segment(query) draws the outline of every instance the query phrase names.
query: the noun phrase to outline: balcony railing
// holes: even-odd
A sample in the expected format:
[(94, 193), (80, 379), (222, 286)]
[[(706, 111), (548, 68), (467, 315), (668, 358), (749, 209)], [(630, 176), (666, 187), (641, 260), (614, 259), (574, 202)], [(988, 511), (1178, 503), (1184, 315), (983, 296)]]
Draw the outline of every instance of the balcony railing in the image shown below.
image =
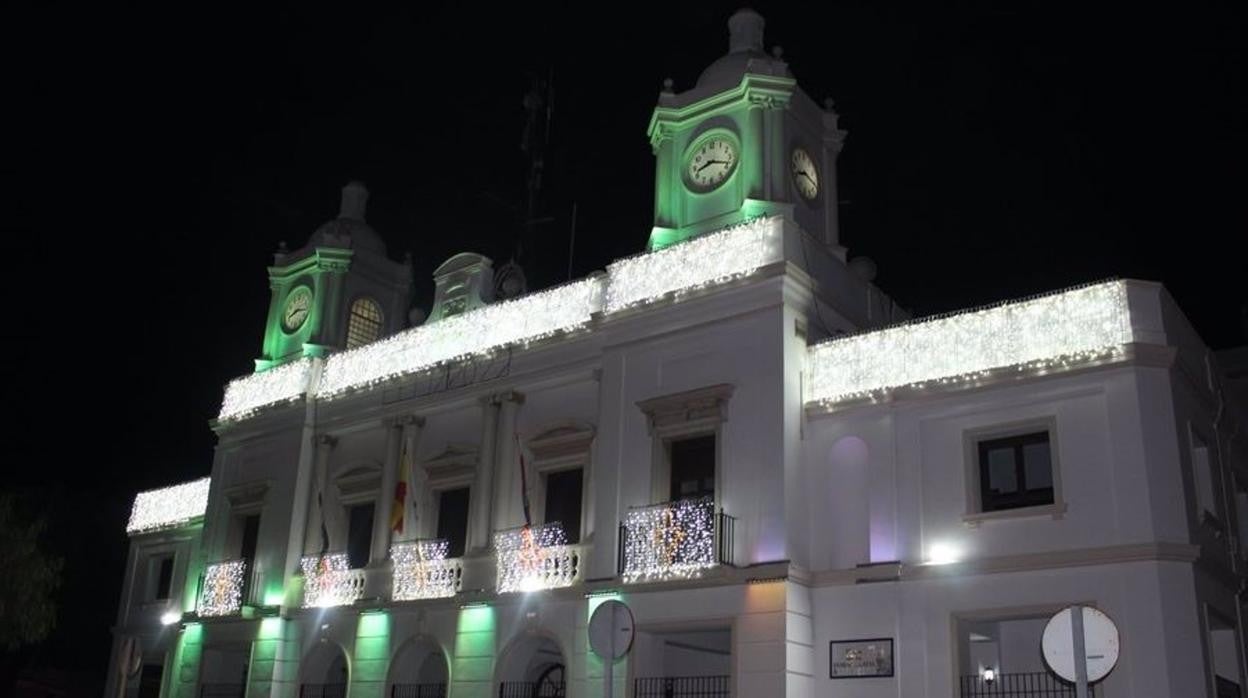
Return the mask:
[(424, 683), (422, 684), (396, 684), (392, 686), (390, 694), (391, 698), (446, 698), (447, 692), (447, 684), (443, 683)]
[(301, 560), (301, 568), (304, 578), (303, 607), (326, 607), (352, 604), (363, 596), (366, 579), (364, 570), (350, 568), (347, 553), (332, 553), (324, 555), (305, 556)]
[(497, 559), (497, 592), (502, 593), (521, 591), (532, 591), (570, 586), (578, 581), (580, 573), (580, 549), (576, 546), (568, 545), (561, 524), (556, 522), (530, 527), (523, 527), (495, 533), (495, 547)]
[[(960, 677), (960, 698), (1076, 698), (1076, 687), (1072, 684), (1067, 683), (1048, 672), (1033, 672), (1031, 673), (1017, 673), (997, 674), (992, 682), (985, 681), (981, 675), (966, 675)], [(1090, 686), (1089, 691), (1090, 698), (1096, 698), (1095, 686)]]
[(621, 577), (627, 582), (652, 581), (696, 576), (703, 570), (721, 564), (732, 564), (734, 518), (721, 511), (716, 514), (713, 498), (709, 496), (630, 508), (619, 530), (620, 541), (618, 566)]
[(655, 677), (635, 679), (634, 684), (633, 698), (729, 698), (729, 676), (725, 675), (715, 676), (681, 677)]
[(462, 560), (458, 558), (446, 559), (449, 543), (445, 538), (398, 543), (391, 546), (391, 557), (393, 565), (393, 576), (392, 599), (398, 601), (452, 597), (460, 590), (462, 578)]
[(208, 564), (202, 576), (196, 609), (197, 614), (201, 616), (222, 616), (235, 614), (240, 612), (248, 591), (249, 581), (247, 559), (238, 559)]
[(520, 681), (518, 682), (500, 682), (499, 687), (498, 698), (566, 698), (566, 683), (546, 681), (540, 683)]
[(341, 684), (301, 684), (298, 698), (346, 698), (347, 694), (347, 684), (343, 683)]

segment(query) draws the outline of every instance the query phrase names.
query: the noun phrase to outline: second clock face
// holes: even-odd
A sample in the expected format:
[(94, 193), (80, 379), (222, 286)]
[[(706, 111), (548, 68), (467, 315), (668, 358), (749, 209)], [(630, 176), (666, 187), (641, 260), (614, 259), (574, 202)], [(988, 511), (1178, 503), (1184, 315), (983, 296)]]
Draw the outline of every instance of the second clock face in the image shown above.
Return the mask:
[(818, 172), (812, 159), (808, 153), (800, 148), (795, 148), (791, 156), (791, 170), (795, 188), (805, 198), (809, 200), (815, 198), (819, 192)]
[(301, 286), (289, 294), (282, 313), (282, 325), (285, 330), (290, 331), (296, 330), (303, 325), (307, 318), (311, 308), (312, 296), (310, 289), (305, 286)]
[(691, 154), (688, 161), (686, 176), (691, 188), (698, 191), (709, 191), (719, 186), (733, 173), (738, 160), (736, 145), (727, 138), (713, 137), (702, 142)]

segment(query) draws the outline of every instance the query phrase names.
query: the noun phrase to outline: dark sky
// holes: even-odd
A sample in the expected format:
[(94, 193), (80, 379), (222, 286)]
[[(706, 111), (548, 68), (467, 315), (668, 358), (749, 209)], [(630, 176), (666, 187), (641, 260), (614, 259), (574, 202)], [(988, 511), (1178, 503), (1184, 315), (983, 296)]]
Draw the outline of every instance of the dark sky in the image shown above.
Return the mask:
[[(643, 248), (652, 220), (653, 162), (644, 131), (664, 77), (686, 90), (705, 66), (726, 51), (729, 3), (550, 7), (515, 2), (501, 12), (467, 2), (382, 10), (351, 3), (316, 11), (304, 3), (83, 9), (37, 2), (12, 5), (3, 22), (5, 150), (1, 165), (13, 195), (0, 226), (8, 256), (5, 283), (6, 486), (21, 486), (47, 508), (54, 545), (70, 560), (59, 634), (41, 649), (43, 659), (94, 678), (103, 672), (127, 543), (122, 527), (134, 491), (207, 474), (215, 441), (208, 428), (226, 380), (249, 371), (259, 352), (268, 297), (265, 268), (280, 240), (296, 247), (336, 212), (340, 185), (358, 177), (372, 190), (368, 217), (396, 257), (413, 252), (420, 297), (427, 307), (432, 269), (452, 254), (469, 248), (505, 262), (513, 248), (524, 185), (521, 101), (531, 73), (553, 75), (556, 97), (542, 213), (554, 217), (524, 249), (531, 287), (564, 279), (572, 203), (578, 203), (576, 276)], [(1208, 344), (1218, 349), (1239, 344), (1248, 265), (1241, 249), (1248, 223), (1248, 44), (1244, 3), (1100, 6), (1096, 3), (998, 3), (957, 11), (888, 9), (889, 3), (755, 4), (767, 19), (767, 46), (780, 44), (800, 85), (817, 101), (833, 97), (849, 135), (839, 168), (843, 244), (879, 263), (878, 284), (916, 314), (931, 314), (1113, 276), (1159, 280), (1169, 288)]]

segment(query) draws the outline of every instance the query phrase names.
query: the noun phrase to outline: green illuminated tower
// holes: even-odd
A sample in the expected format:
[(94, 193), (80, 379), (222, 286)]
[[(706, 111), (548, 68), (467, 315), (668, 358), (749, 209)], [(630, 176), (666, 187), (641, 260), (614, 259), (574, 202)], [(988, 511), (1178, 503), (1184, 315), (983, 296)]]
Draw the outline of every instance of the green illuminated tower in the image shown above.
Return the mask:
[(769, 214), (788, 214), (805, 230), (840, 253), (837, 230), (836, 159), (845, 137), (829, 102), (825, 111), (798, 87), (777, 47), (769, 57), (763, 50), (764, 18), (750, 10), (740, 10), (729, 19), (730, 51), (705, 69), (692, 89), (676, 94), (667, 81), (649, 123), (648, 134), (656, 157), (655, 220), (648, 248), (663, 247), (752, 217)]
[(303, 247), (290, 253), (281, 248), (268, 272), (272, 292), (261, 357), (256, 360), (257, 372), (303, 357), (325, 355), (333, 351), (363, 344), (406, 327), (411, 284), (411, 262), (395, 263), (388, 258), (384, 241), (364, 220), (368, 191), (362, 183), (352, 182), (343, 187), (339, 216), (319, 227)]

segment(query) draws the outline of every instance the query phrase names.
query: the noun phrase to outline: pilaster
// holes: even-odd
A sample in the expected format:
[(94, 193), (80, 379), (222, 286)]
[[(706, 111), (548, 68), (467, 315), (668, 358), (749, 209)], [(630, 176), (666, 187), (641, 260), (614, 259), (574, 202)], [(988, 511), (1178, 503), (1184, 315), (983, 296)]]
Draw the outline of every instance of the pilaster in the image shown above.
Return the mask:
[(470, 496), (470, 509), (472, 514), (467, 546), (468, 550), (474, 552), (482, 552), (490, 547), (493, 527), (493, 512), (494, 458), (499, 406), (493, 395), (482, 400), (482, 433), (475, 478)]
[(507, 391), (496, 395), (500, 408), (497, 446), (496, 475), (497, 488), (495, 493), (494, 508), (496, 519), (494, 528), (500, 530), (520, 526), (525, 523), (522, 502), (522, 479), (519, 472), (520, 464), (519, 460), (517, 423), (519, 407), (525, 402), (523, 394), (513, 391)]

